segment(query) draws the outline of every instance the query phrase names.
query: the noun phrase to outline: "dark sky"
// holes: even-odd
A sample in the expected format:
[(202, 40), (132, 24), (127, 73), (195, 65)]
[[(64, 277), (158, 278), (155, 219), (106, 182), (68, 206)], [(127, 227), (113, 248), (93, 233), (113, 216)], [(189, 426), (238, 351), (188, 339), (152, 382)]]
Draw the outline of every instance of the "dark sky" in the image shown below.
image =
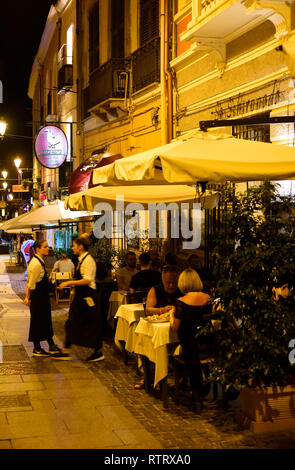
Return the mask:
[[(51, 0), (6, 0), (1, 2), (0, 15), (0, 79), (3, 85), (3, 104), (0, 103), (0, 117), (4, 117), (8, 124), (7, 133), (20, 136), (25, 135), (32, 136), (32, 129), (25, 124), (32, 120), (31, 113), (31, 101), (27, 95), (30, 73), (34, 58), (37, 52), (51, 4), (56, 3)], [(11, 172), (8, 177), (17, 178), (13, 160), (16, 155), (23, 156), (22, 166), (32, 167), (32, 141), (18, 138), (6, 137), (0, 144), (0, 172), (4, 168)]]

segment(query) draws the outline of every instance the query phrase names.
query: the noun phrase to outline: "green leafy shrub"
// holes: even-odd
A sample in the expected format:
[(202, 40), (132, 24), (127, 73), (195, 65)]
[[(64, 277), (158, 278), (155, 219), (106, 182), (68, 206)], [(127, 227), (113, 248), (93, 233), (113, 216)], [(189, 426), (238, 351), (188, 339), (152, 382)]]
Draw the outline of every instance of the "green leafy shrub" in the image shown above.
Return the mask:
[[(281, 385), (294, 382), (294, 369), (288, 358), (290, 350), (288, 346), (290, 339), (295, 338), (295, 308), (294, 295), (295, 261), (294, 198), (280, 196), (273, 184), (266, 182), (257, 187), (252, 187), (244, 194), (235, 194), (233, 187), (224, 187), (220, 197), (227, 209), (223, 215), (222, 230), (216, 234), (213, 241), (214, 273), (217, 280), (216, 296), (222, 300), (220, 313), (222, 324), (218, 340), (219, 356), (211, 375), (225, 386), (235, 385), (235, 387)], [(278, 296), (276, 301), (273, 288), (279, 288), (287, 283), (290, 294), (286, 297)]]

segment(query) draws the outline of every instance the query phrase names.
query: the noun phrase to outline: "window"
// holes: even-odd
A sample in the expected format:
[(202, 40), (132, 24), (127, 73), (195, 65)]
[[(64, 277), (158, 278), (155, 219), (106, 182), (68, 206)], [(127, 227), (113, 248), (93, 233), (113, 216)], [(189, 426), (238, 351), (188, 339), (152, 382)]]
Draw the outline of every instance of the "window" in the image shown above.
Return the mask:
[(89, 13), (89, 67), (90, 73), (96, 69), (99, 65), (99, 3), (96, 3), (92, 8)]
[(68, 28), (67, 33), (67, 58), (66, 63), (69, 64), (73, 64), (73, 25), (72, 25)]
[(111, 48), (112, 58), (123, 58), (125, 54), (124, 46), (125, 42), (124, 34), (125, 32), (124, 4), (124, 0), (112, 0), (111, 5)]
[(159, 35), (159, 0), (140, 0), (140, 47), (144, 45), (153, 39), (157, 38)]
[(71, 162), (72, 154), (71, 156), (72, 146), (72, 116), (69, 116), (66, 120), (68, 124), (65, 126), (67, 126), (66, 130), (66, 134), (68, 142), (68, 154), (66, 158), (67, 163), (68, 162)]

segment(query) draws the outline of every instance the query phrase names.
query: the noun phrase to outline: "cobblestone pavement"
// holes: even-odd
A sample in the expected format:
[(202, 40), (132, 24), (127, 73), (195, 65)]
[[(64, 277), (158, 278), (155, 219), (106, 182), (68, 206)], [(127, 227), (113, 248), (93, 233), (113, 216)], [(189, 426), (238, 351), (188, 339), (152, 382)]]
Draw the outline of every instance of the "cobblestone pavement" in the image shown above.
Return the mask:
[[(105, 336), (104, 347), (105, 361), (88, 365), (89, 370), (95, 374), (107, 389), (115, 395), (124, 406), (142, 426), (156, 438), (160, 446), (167, 449), (295, 449), (295, 431), (264, 434), (255, 434), (247, 430), (243, 430), (234, 420), (234, 412), (239, 402), (231, 402), (228, 412), (223, 410), (220, 401), (214, 402), (207, 401), (205, 410), (199, 415), (189, 410), (189, 403), (188, 392), (182, 391), (182, 403), (176, 407), (173, 397), (173, 379), (169, 376), (169, 409), (164, 409), (157, 391), (149, 395), (143, 390), (135, 390), (134, 385), (138, 379), (134, 357), (130, 360), (128, 365), (125, 365), (121, 354), (114, 345), (112, 332), (108, 331)], [(56, 305), (52, 300), (54, 331), (61, 342), (64, 336), (64, 323), (67, 317), (67, 309)], [(12, 287), (19, 296), (23, 297), (25, 290), (25, 282), (19, 279), (12, 273), (10, 277)], [(73, 353), (80, 359), (85, 359), (89, 353), (88, 349), (73, 347)]]

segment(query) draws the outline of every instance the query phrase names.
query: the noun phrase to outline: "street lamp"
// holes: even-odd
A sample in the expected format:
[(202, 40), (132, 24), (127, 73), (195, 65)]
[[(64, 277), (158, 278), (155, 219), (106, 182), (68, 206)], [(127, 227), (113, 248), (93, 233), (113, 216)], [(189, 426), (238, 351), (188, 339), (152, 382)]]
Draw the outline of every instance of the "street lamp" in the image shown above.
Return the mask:
[(14, 159), (14, 163), (17, 169), (18, 175), (18, 183), (21, 183), (22, 177), (22, 173), (20, 167), (21, 163), (21, 159), (18, 157)]
[(7, 182), (3, 182), (2, 184), (5, 191), (7, 189), (8, 183)]
[(1, 141), (4, 137), (4, 135), (6, 130), (7, 124), (2, 117), (1, 119), (0, 117), (0, 139)]
[(3, 178), (6, 179), (8, 175), (8, 172), (5, 170), (3, 170), (2, 173)]
[(14, 163), (17, 169), (19, 169), (19, 168), (21, 164), (21, 159), (18, 157), (14, 159)]

